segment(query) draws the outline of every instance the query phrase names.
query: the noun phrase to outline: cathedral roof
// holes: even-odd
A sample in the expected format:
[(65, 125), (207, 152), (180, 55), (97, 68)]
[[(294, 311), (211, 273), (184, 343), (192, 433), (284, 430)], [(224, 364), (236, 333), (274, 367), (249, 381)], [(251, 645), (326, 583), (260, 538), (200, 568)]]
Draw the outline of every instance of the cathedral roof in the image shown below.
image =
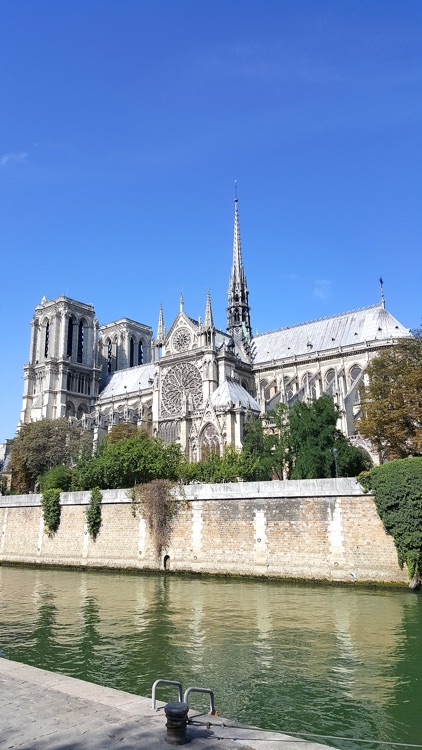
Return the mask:
[(155, 365), (151, 363), (149, 364), (141, 365), (126, 369), (117, 371), (111, 375), (107, 381), (105, 386), (99, 396), (99, 401), (111, 398), (111, 396), (116, 397), (124, 396), (126, 393), (133, 394), (134, 392), (152, 389), (152, 384), (150, 381), (154, 378)]
[(214, 408), (225, 407), (229, 404), (236, 404), (240, 402), (241, 406), (245, 408), (249, 408), (253, 411), (260, 412), (260, 407), (256, 401), (238, 382), (231, 378), (227, 378), (211, 395), (211, 402)]
[(409, 336), (409, 330), (405, 328), (386, 310), (382, 302), (375, 305), (291, 326), (255, 336), (252, 343), (255, 364), (319, 352), (357, 345), (365, 345), (366, 342), (383, 341)]

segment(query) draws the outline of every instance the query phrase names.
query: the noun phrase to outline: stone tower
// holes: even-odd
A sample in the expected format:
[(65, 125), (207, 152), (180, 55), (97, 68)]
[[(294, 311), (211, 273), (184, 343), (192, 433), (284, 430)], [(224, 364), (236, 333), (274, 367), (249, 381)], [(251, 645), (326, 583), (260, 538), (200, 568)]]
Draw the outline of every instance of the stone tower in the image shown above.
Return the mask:
[(24, 367), (24, 391), (20, 424), (43, 419), (54, 419), (67, 416), (81, 419), (83, 415), (90, 412), (98, 396), (99, 390), (100, 369), (96, 360), (98, 325), (93, 306), (70, 299), (64, 296), (48, 301), (44, 296), (41, 302), (36, 308), (31, 324), (31, 339), (29, 361)]

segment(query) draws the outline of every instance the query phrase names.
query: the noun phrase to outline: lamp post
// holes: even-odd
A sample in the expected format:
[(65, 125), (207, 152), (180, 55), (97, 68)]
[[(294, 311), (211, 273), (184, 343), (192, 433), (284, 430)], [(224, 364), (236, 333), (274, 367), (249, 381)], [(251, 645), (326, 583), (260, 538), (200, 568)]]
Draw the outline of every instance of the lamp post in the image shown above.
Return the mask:
[(333, 455), (335, 464), (335, 475), (337, 479), (338, 477), (338, 453), (337, 448), (334, 447), (332, 450)]

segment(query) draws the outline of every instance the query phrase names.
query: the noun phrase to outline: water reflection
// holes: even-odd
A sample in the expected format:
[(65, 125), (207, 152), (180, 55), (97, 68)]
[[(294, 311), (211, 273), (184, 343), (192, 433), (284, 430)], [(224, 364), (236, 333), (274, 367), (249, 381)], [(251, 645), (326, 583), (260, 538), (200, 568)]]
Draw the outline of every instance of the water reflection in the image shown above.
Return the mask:
[[(422, 620), (422, 598), (407, 592), (291, 585), (278, 583), (153, 575), (134, 575), (42, 570), (0, 567), (0, 646), (10, 658), (147, 696), (155, 678), (180, 679), (184, 685), (200, 685), (214, 689), (220, 713), (246, 722), (286, 731), (302, 731), (402, 742), (419, 742), (418, 707), (422, 701), (422, 665), (418, 654)], [(193, 705), (206, 708), (206, 699), (196, 696)], [(335, 743), (343, 748), (357, 747), (356, 743)]]

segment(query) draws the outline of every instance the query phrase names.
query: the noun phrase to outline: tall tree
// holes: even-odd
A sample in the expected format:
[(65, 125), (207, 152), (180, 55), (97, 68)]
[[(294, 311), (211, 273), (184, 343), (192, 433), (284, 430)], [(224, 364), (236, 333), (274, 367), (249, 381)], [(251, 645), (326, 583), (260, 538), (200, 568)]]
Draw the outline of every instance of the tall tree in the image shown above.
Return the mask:
[(362, 435), (371, 441), (378, 452), (381, 461), (412, 456), (422, 455), (422, 345), (421, 330), (413, 332), (414, 336), (401, 340), (393, 347), (384, 350), (372, 359), (367, 369), (368, 383), (363, 387), (361, 395), (363, 415), (357, 426)]
[(336, 427), (341, 412), (330, 396), (324, 395), (315, 401), (309, 404), (297, 401), (292, 408), (289, 415), (291, 456), (292, 468), (290, 479), (296, 479), (321, 478), (339, 476), (355, 476), (370, 466), (370, 460), (361, 450), (352, 445)]
[(92, 437), (91, 433), (79, 427), (71, 425), (66, 418), (55, 420), (41, 420), (23, 425), (13, 443), (11, 451), (10, 467), (12, 474), (12, 486), (14, 491), (23, 493), (34, 490), (38, 477), (53, 467), (60, 465), (71, 466), (83, 455), (90, 455), (92, 448)]

